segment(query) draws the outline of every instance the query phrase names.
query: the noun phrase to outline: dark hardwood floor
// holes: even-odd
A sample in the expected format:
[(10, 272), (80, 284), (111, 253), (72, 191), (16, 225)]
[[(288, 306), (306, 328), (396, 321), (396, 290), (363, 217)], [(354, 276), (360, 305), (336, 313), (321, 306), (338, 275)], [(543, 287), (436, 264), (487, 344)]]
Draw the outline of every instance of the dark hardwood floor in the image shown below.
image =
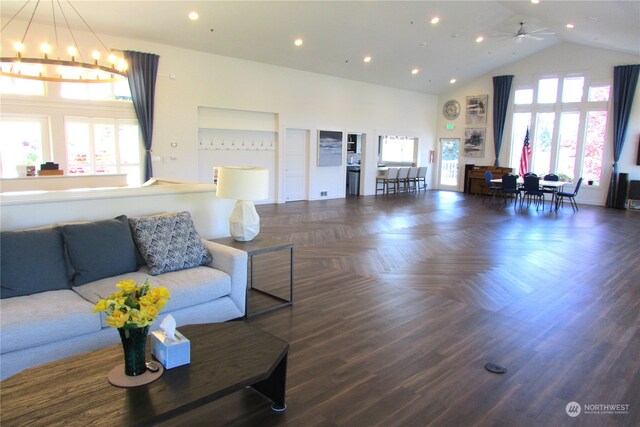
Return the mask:
[[(485, 425), (508, 426), (639, 426), (640, 422), (640, 213), (582, 205), (576, 214), (567, 206), (559, 212), (537, 212), (533, 206), (522, 211), (482, 201), (479, 197), (450, 192), (429, 191), (420, 193), (258, 206), (263, 235), (295, 242), (295, 305), (248, 320), (252, 325), (290, 342), (286, 413), (274, 413), (264, 398), (252, 390), (244, 390), (187, 415), (167, 425), (302, 426), (459, 426)], [(272, 254), (256, 264), (256, 281), (277, 292), (287, 292), (287, 254)], [(585, 404), (628, 404), (628, 414), (586, 414)], [(505, 375), (492, 374), (483, 368), (488, 361), (503, 363), (509, 370)], [(564, 410), (572, 400), (582, 405), (582, 413), (573, 419)]]

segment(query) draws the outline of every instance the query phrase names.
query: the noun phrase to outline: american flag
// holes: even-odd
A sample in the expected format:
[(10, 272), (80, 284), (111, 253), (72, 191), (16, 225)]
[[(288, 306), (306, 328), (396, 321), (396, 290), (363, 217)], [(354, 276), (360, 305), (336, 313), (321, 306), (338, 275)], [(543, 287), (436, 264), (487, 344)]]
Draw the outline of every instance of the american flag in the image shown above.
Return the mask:
[(529, 128), (527, 127), (522, 150), (520, 162), (519, 175), (524, 178), (524, 175), (529, 172), (528, 167), (528, 160), (531, 153), (531, 146), (529, 140)]

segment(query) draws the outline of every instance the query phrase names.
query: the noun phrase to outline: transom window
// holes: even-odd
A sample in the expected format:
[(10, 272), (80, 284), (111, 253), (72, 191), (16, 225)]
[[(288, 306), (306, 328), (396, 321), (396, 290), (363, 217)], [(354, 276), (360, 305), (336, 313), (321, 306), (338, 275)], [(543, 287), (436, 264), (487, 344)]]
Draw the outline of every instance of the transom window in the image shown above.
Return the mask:
[[(4, 76), (0, 76), (0, 94), (6, 94), (32, 96), (43, 96), (47, 94), (54, 97), (58, 96), (64, 99), (100, 101), (131, 101), (132, 99), (127, 79), (120, 80), (116, 82), (94, 83), (54, 83)], [(23, 74), (37, 76), (39, 72), (39, 65), (29, 64), (21, 64), (21, 69)], [(10, 65), (4, 65), (3, 70), (7, 69)]]
[(588, 83), (583, 75), (574, 74), (560, 77), (542, 77), (533, 85), (516, 88), (514, 99), (514, 112), (512, 118), (512, 141), (510, 165), (518, 170), (526, 129), (530, 128), (530, 139), (532, 147), (532, 156), (529, 170), (540, 176), (555, 172), (563, 181), (574, 181), (581, 177), (597, 185), (601, 182), (609, 107), (610, 83)]

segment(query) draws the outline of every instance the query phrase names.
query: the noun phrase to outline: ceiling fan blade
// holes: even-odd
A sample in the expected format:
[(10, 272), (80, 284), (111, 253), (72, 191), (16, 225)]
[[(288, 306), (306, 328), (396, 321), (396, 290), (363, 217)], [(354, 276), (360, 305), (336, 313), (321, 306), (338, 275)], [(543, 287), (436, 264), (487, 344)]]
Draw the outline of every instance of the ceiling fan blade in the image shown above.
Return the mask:
[(513, 37), (514, 35), (514, 33), (513, 32), (501, 31), (497, 31), (488, 37)]
[(544, 40), (544, 38), (527, 34), (525, 37), (530, 39), (540, 41)]
[(549, 28), (540, 28), (526, 32), (529, 34), (538, 33), (540, 32), (549, 30)]

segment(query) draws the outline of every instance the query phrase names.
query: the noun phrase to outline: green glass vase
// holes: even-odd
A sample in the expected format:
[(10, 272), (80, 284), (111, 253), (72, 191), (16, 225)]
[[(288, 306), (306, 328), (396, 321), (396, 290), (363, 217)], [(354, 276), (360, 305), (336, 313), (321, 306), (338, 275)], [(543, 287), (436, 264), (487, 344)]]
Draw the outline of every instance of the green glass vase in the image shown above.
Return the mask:
[(124, 352), (125, 368), (125, 374), (128, 376), (137, 376), (146, 372), (146, 345), (149, 326), (141, 328), (118, 328), (122, 343)]

